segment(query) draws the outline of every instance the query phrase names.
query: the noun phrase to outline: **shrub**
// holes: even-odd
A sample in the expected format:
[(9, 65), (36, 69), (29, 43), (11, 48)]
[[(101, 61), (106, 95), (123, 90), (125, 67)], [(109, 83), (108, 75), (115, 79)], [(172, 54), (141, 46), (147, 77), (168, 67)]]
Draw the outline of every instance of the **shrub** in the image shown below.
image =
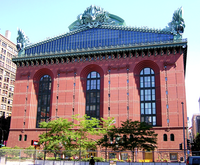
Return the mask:
[(16, 146), (10, 150), (11, 153), (10, 154), (15, 157), (21, 156), (20, 155), (20, 150), (21, 148), (17, 146)]
[(112, 158), (114, 159), (110, 159), (110, 161), (117, 162), (119, 160), (116, 158)]
[(0, 156), (10, 155), (11, 154), (10, 150), (13, 148), (7, 147), (2, 147), (0, 150)]
[(49, 158), (45, 158), (48, 160), (60, 160), (58, 161), (63, 160), (62, 158), (58, 157), (57, 156), (56, 159), (54, 158), (56, 157), (47, 157)]
[(126, 162), (123, 160), (117, 160), (117, 162)]
[(31, 146), (27, 147), (24, 151), (24, 152), (27, 156), (28, 157), (32, 157), (35, 152), (34, 146)]
[(105, 162), (105, 159), (101, 157), (94, 157), (95, 162)]
[(90, 158), (83, 158), (82, 161), (89, 162)]
[(162, 162), (168, 162), (168, 159), (163, 159)]
[[(94, 161), (97, 162), (105, 162), (105, 159), (101, 157), (94, 157)], [(91, 158), (83, 158), (82, 161), (89, 162)]]
[(44, 153), (42, 152), (37, 152), (36, 156), (37, 154), (37, 159), (42, 160), (44, 157)]

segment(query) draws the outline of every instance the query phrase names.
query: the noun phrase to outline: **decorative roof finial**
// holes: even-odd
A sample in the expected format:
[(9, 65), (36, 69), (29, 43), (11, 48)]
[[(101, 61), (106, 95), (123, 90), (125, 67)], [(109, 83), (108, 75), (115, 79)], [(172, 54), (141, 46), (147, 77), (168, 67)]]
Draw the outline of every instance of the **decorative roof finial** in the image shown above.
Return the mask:
[(183, 31), (184, 33), (185, 23), (183, 17), (182, 19), (183, 8), (181, 7), (176, 10), (175, 11), (172, 18), (172, 21), (168, 23), (168, 27), (165, 28), (165, 30), (167, 30), (171, 31), (174, 35), (174, 39), (181, 39), (182, 37)]
[(24, 54), (24, 48), (28, 45), (30, 44), (29, 38), (26, 36), (23, 30), (18, 28), (18, 30), (17, 43), (16, 47), (18, 51), (18, 56), (22, 56), (20, 55)]
[(86, 9), (83, 14), (78, 15), (77, 20), (70, 25), (69, 28), (70, 31), (76, 30), (82, 28), (88, 27), (89, 28), (94, 28), (101, 25), (125, 25), (124, 20), (117, 16), (109, 13), (106, 11), (105, 11), (100, 7), (93, 5), (92, 5)]

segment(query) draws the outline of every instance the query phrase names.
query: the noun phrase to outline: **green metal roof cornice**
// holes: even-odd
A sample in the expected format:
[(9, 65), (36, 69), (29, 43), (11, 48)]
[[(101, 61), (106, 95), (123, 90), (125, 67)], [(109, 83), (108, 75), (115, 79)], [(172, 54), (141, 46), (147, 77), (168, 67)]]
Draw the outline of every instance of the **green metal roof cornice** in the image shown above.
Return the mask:
[(128, 51), (140, 50), (157, 49), (178, 47), (183, 46), (187, 46), (187, 39), (180, 39), (182, 40), (168, 41), (164, 42), (148, 43), (133, 44), (116, 46), (103, 47), (91, 48), (85, 49), (81, 49), (66, 51), (54, 52), (39, 54), (35, 54), (34, 56), (30, 56), (13, 58), (12, 61), (14, 62), (18, 62), (36, 60), (48, 59), (59, 58), (79, 56), (86, 56), (98, 54), (113, 53)]

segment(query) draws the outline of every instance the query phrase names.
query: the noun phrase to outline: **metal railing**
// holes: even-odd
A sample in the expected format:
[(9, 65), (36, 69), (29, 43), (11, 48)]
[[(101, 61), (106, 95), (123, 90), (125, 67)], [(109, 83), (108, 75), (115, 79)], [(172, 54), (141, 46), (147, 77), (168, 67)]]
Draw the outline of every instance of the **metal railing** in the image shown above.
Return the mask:
[[(135, 150), (135, 152), (127, 151), (113, 151), (107, 150), (83, 151), (85, 150), (67, 151), (63, 150), (57, 151), (34, 150), (20, 149), (0, 149), (0, 164), (7, 164), (5, 165), (18, 164), (22, 165), (25, 164), (40, 164), (53, 165), (58, 164), (62, 165), (66, 164), (71, 165), (89, 165), (89, 162), (91, 155), (94, 156), (96, 163), (95, 165), (127, 165), (145, 164), (149, 163), (152, 165), (162, 163), (175, 163), (177, 164), (184, 163), (184, 150), (170, 151), (157, 151), (149, 152), (139, 151)], [(46, 159), (43, 158), (46, 152)], [(188, 153), (188, 157), (192, 153)], [(81, 155), (81, 157), (78, 156)]]

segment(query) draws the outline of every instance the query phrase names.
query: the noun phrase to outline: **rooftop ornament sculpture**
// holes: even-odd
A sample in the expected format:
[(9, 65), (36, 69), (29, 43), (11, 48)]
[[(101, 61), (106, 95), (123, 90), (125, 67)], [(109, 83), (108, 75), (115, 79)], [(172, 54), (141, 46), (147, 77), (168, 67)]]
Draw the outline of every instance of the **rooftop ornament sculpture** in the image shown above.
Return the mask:
[(115, 15), (111, 14), (106, 11), (105, 11), (100, 7), (94, 6), (92, 5), (86, 9), (83, 14), (78, 15), (77, 20), (74, 22), (69, 26), (69, 30), (72, 31), (83, 28), (94, 28), (103, 25), (116, 25), (118, 26), (125, 25), (125, 23), (123, 19)]
[(30, 44), (29, 38), (26, 36), (23, 30), (18, 28), (18, 30), (17, 43), (16, 47), (18, 51), (18, 56), (20, 57), (23, 53), (24, 55), (24, 49), (26, 46)]
[(182, 7), (178, 9), (174, 12), (172, 19), (172, 21), (168, 23), (168, 27), (165, 28), (165, 30), (168, 30), (172, 32), (174, 36), (174, 39), (181, 39), (182, 37), (183, 31), (184, 33), (185, 23), (183, 17), (182, 19), (182, 14), (183, 10)]

